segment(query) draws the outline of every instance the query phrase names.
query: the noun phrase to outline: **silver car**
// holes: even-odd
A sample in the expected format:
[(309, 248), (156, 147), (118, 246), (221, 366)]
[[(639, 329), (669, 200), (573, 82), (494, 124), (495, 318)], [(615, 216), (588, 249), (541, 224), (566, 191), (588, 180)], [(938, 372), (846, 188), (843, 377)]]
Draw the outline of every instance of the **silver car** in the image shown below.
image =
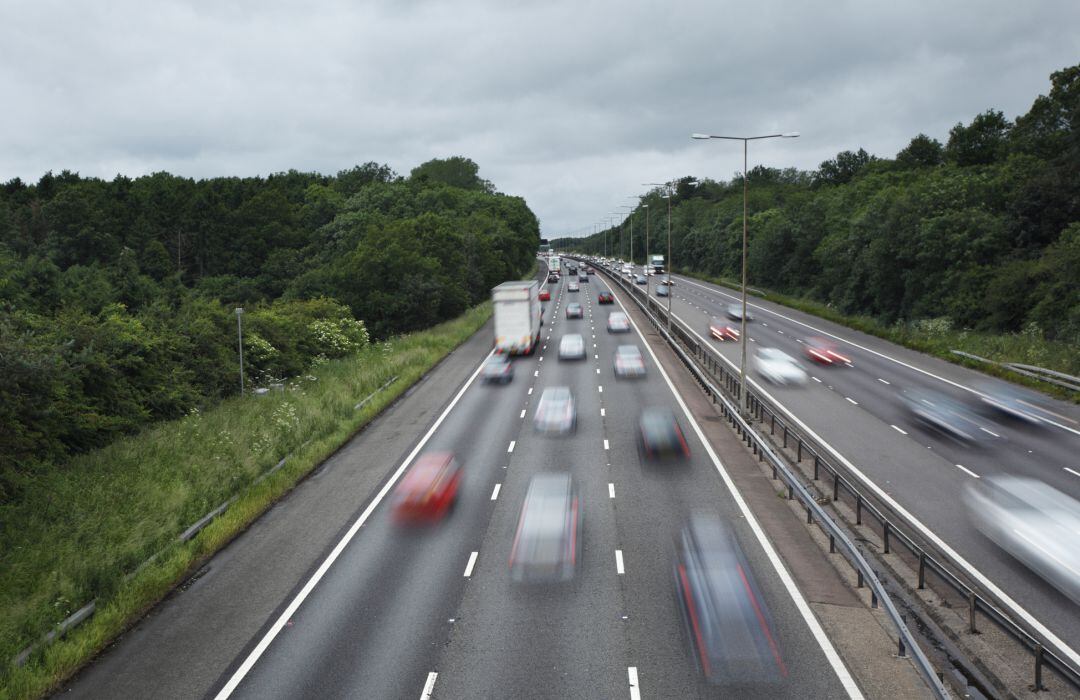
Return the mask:
[(574, 574), (581, 555), (581, 516), (577, 492), (569, 473), (540, 472), (531, 478), (519, 519), (510, 554), (510, 569), (512, 579), (517, 582), (540, 583), (551, 583), (570, 580)]
[(582, 335), (576, 334), (566, 334), (561, 338), (558, 350), (558, 356), (559, 360), (579, 360), (585, 358), (585, 344)]
[(564, 434), (572, 432), (576, 429), (576, 405), (570, 389), (564, 386), (546, 388), (541, 395), (534, 416), (534, 428), (539, 432), (551, 434)]
[(766, 380), (779, 385), (803, 385), (807, 380), (807, 374), (796, 362), (791, 356), (776, 348), (761, 348), (756, 353), (755, 362), (758, 373)]
[(609, 314), (607, 322), (607, 330), (612, 333), (630, 332), (631, 329), (629, 320), (626, 314), (622, 312), (613, 312)]
[(640, 377), (645, 376), (646, 372), (645, 363), (641, 352), (636, 345), (620, 345), (617, 349), (614, 358), (614, 366), (616, 377)]

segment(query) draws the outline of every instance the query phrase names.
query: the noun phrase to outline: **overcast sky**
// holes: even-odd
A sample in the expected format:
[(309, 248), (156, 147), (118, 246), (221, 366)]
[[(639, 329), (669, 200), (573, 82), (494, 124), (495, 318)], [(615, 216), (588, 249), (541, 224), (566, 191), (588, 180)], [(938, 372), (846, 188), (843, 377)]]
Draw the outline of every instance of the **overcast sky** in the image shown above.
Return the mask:
[(742, 135), (798, 130), (802, 138), (753, 144), (750, 164), (810, 169), (842, 150), (860, 148), (890, 158), (919, 131), (945, 141), (950, 127), (992, 106), (1012, 118), (1027, 111), (1036, 95), (1048, 92), (1050, 72), (1080, 62), (1080, 1), (758, 2), (417, 1), (301, 3), (272, 0), (192, 3), (121, 0), (94, 2), (0, 0), (0, 179), (37, 180), (45, 171), (66, 169), (105, 178), (164, 170), (184, 176), (261, 175), (291, 169), (332, 173), (370, 160), (388, 164), (401, 174), (432, 157), (468, 156), (500, 191), (525, 197), (548, 237), (591, 232), (593, 224), (646, 189), (640, 184), (688, 175), (727, 179), (743, 167), (738, 143), (690, 141), (690, 132)]

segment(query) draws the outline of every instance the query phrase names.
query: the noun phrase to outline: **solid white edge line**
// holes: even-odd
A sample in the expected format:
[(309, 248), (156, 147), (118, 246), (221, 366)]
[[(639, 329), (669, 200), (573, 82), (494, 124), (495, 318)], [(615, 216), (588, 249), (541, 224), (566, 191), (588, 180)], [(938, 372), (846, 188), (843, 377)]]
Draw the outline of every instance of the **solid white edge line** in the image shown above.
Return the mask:
[(882, 378), (877, 378), (877, 381), (887, 385), (890, 385), (890, 382)]
[[(373, 512), (389, 492), (409, 465), (453, 409), (479, 374), (483, 366), (482, 361), (434, 423), (401, 463), (398, 468), (377, 494), (294, 598), (222, 688), (215, 696), (215, 700), (224, 700), (230, 696), (275, 638), (285, 626)], [(485, 360), (493, 354), (493, 349), (485, 356)]]
[(433, 671), (428, 674), (420, 699), (421, 700), (430, 700), (438, 674), (439, 673)]
[(893, 429), (904, 435), (905, 435), (909, 434), (904, 430), (897, 426), (896, 425), (890, 424)]
[(631, 700), (640, 700), (640, 687), (638, 677), (637, 667), (631, 666), (628, 669), (628, 677)]
[(854, 400), (849, 397), (845, 397), (846, 400), (854, 405), (858, 405), (858, 402)]
[(702, 429), (694, 418), (653, 350), (631, 317), (630, 322), (641, 339), (683, 413), (739, 508), (781, 581), (845, 690), (851, 698), (864, 698), (858, 686), (821, 626), (790, 574), (714, 450), (707, 440)]
[(615, 496), (615, 493), (614, 484), (609, 482), (608, 487), (609, 498), (614, 500)]
[(501, 483), (496, 483), (493, 490), (490, 500), (494, 501), (497, 500), (501, 487)]
[(957, 463), (955, 466), (964, 472), (971, 476), (975, 478), (980, 478), (980, 476), (962, 465)]
[(622, 575), (625, 573), (623, 554), (621, 549), (616, 549), (615, 553), (617, 574)]
[(510, 441), (508, 448), (507, 453), (512, 453), (514, 450), (516, 443), (516, 441)]
[[(935, 379), (978, 396), (982, 396), (981, 392), (958, 383), (877, 351), (808, 324), (757, 304), (747, 304), (765, 313), (769, 313), (845, 343)], [(1076, 435), (1080, 435), (1080, 431), (1050, 420), (1046, 422)], [(686, 279), (689, 284), (693, 284), (716, 294), (722, 293)], [(738, 298), (733, 295), (725, 295), (734, 298)]]
[[(917, 518), (883, 490), (830, 444), (822, 438), (767, 391), (759, 383), (748, 377), (748, 382), (776, 406), (790, 419), (805, 431), (807, 435), (822, 445), (869, 489), (942, 551), (1015, 614), (1053, 645), (1075, 665), (1080, 666), (1080, 655), (1047, 628), (977, 569)], [(679, 317), (672, 314), (703, 342), (703, 338)], [(734, 369), (736, 365), (722, 355), (716, 354)]]
[(1077, 471), (1072, 469), (1068, 467), (1064, 467), (1063, 469), (1068, 472), (1076, 476), (1080, 477), (1080, 471)]
[(464, 577), (468, 578), (471, 577), (472, 572), (478, 556), (478, 551), (472, 551), (468, 560), (468, 562), (464, 572)]

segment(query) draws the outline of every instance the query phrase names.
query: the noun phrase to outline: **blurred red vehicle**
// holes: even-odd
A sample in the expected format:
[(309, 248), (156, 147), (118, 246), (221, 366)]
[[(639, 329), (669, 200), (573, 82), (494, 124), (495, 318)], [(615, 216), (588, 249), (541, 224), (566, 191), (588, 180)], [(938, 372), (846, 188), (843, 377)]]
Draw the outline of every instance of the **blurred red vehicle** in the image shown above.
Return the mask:
[(598, 294), (598, 304), (614, 304), (614, 298), (612, 293), (607, 291), (603, 291)]
[(818, 337), (813, 337), (805, 340), (803, 344), (804, 352), (808, 359), (820, 364), (827, 365), (841, 365), (853, 366), (852, 360), (848, 357), (840, 353), (836, 348), (835, 344), (828, 340)]
[(713, 338), (723, 341), (730, 340), (737, 341), (741, 338), (739, 329), (724, 321), (718, 318), (713, 318), (710, 323), (710, 332)]
[(430, 452), (419, 457), (402, 479), (395, 490), (393, 502), (393, 515), (398, 522), (410, 522), (421, 521), (432, 522), (440, 520), (455, 503), (461, 477), (461, 467), (451, 452)]
[(539, 293), (539, 301), (549, 301), (551, 297), (550, 296), (550, 292), (546, 289), (542, 289)]

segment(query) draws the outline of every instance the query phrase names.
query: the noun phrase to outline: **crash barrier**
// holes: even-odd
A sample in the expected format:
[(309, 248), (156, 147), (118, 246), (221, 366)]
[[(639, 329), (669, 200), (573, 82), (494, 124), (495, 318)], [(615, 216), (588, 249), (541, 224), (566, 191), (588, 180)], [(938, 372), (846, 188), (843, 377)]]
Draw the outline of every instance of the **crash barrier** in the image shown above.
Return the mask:
[[(783, 448), (795, 450), (797, 463), (812, 459), (814, 483), (831, 481), (832, 502), (847, 500), (855, 510), (857, 526), (869, 515), (881, 532), (884, 554), (889, 554), (897, 544), (907, 551), (918, 563), (916, 587), (922, 591), (932, 579), (940, 581), (965, 600), (968, 608), (968, 631), (973, 634), (978, 633), (978, 614), (983, 615), (1031, 654), (1033, 663), (1033, 690), (1044, 690), (1043, 669), (1049, 667), (1075, 690), (1080, 690), (1080, 671), (1069, 663), (1061, 652), (1003, 611), (1006, 606), (963, 580), (943, 563), (947, 557), (908, 534), (913, 529), (907, 521), (862, 492), (844, 468), (825, 456), (828, 451), (781, 414), (774, 406), (747, 386), (747, 403), (750, 415), (760, 423), (769, 425), (770, 435), (782, 434)], [(906, 625), (882, 587), (876, 575), (850, 541), (820, 506), (815, 498), (795, 476), (792, 469), (742, 417), (735, 403), (740, 395), (740, 377), (713, 347), (703, 343), (678, 319), (668, 315), (666, 299), (662, 302), (647, 295), (645, 289), (605, 271), (605, 275), (626, 291), (715, 402), (720, 403), (722, 414), (759, 459), (769, 461), (774, 478), (780, 477), (788, 487), (788, 498), (797, 497), (806, 506), (808, 524), (816, 516), (817, 522), (830, 536), (830, 552), (835, 552), (839, 541), (846, 559), (856, 571), (859, 587), (869, 580), (872, 591), (872, 605), (880, 598), (900, 634), (901, 655), (905, 644), (915, 650), (917, 666), (936, 694), (941, 685), (938, 676), (912, 639)]]

